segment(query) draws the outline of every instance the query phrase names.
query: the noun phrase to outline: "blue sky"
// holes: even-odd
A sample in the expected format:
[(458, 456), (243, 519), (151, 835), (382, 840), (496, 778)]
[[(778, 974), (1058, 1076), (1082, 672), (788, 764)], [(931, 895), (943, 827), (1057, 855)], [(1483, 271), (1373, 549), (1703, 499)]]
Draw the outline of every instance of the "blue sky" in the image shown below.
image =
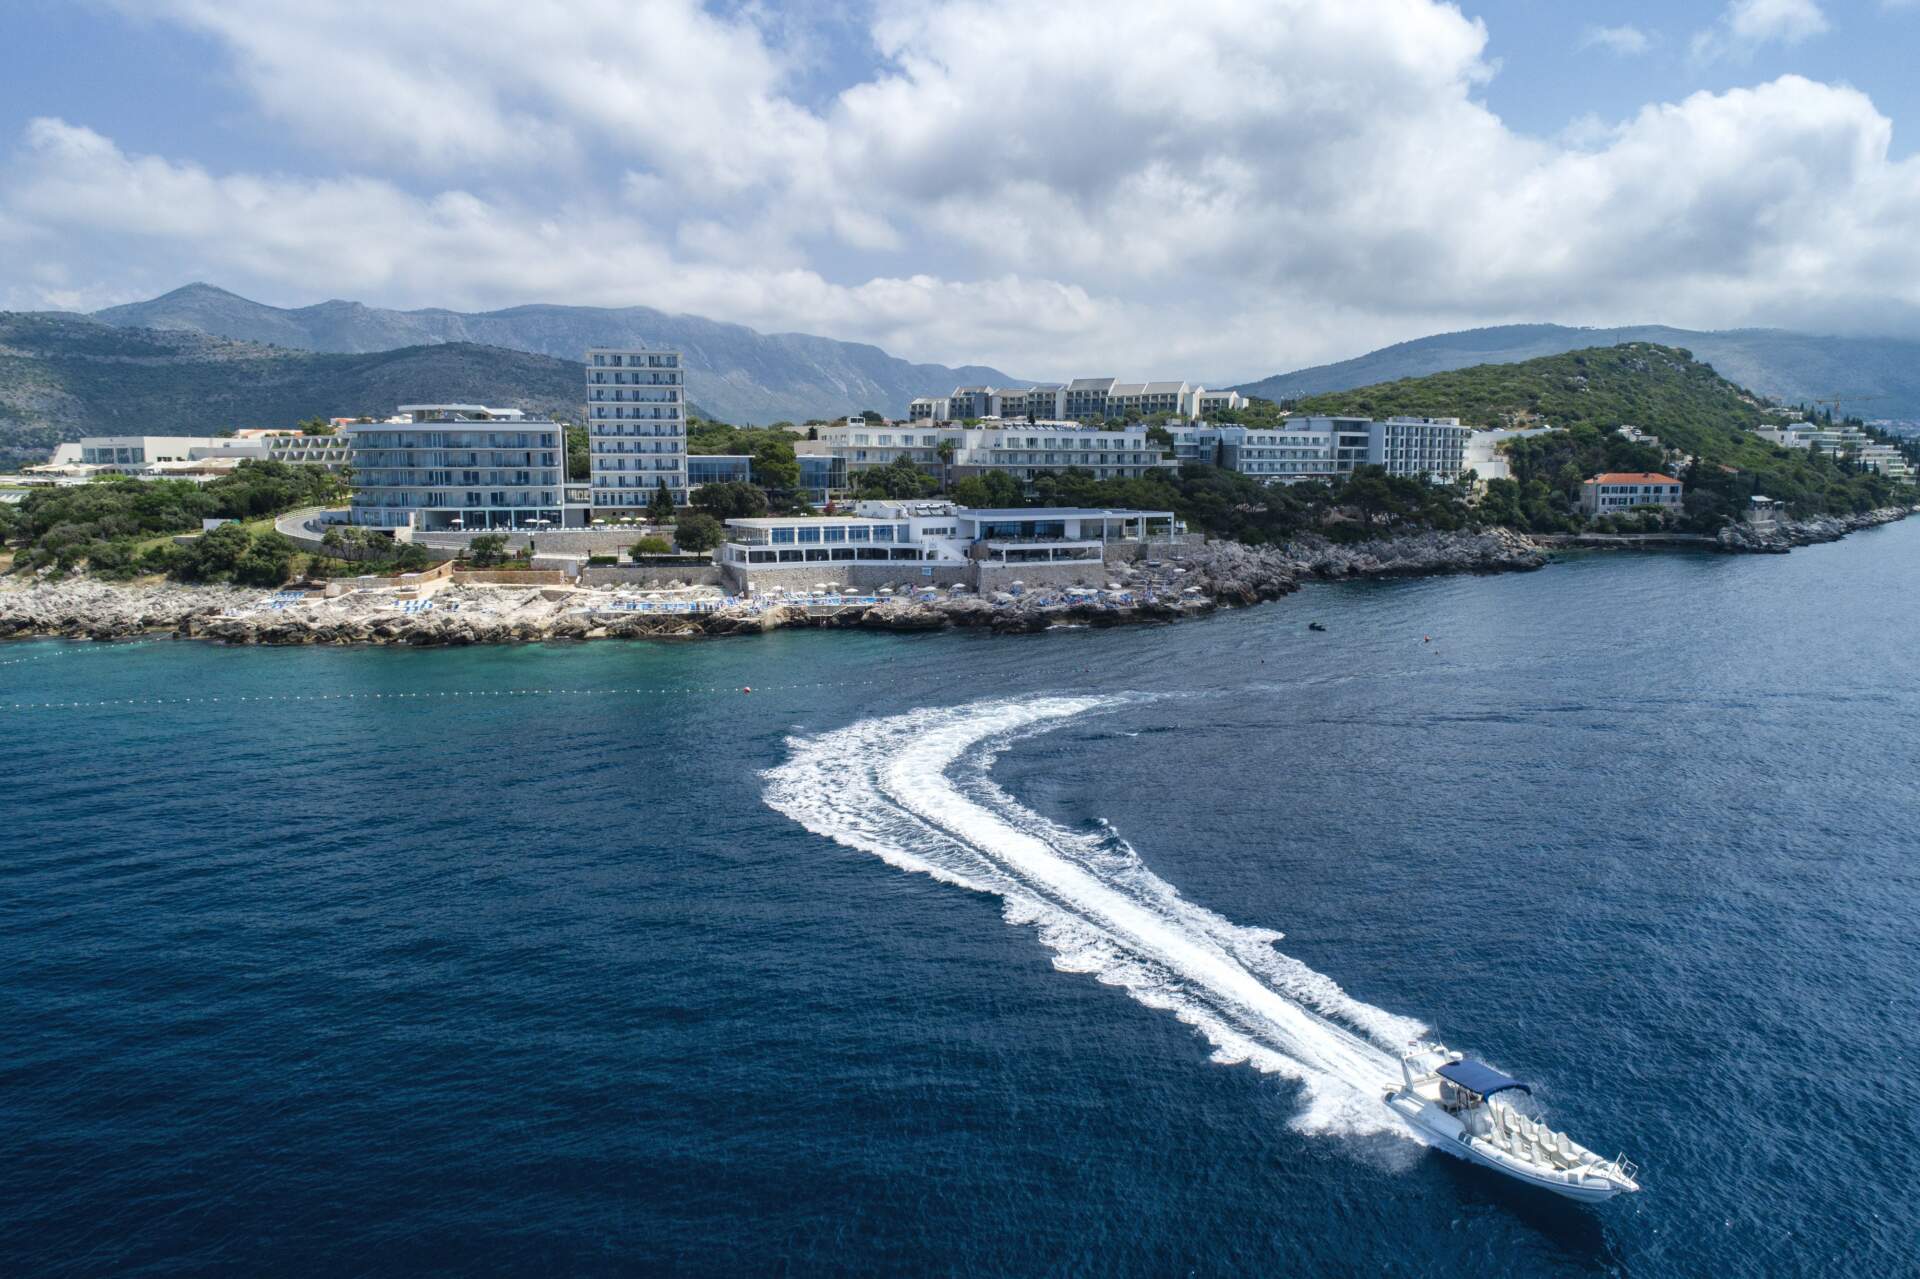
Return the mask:
[(451, 0), (423, 7), (378, 0), (7, 0), (0, 26), (0, 306), (92, 309), (202, 278), (279, 305), (343, 296), (383, 305), (479, 308), (534, 301), (651, 305), (778, 329), (873, 341), (905, 356), (1061, 377), (1089, 367), (1158, 376), (1250, 377), (1428, 332), (1496, 322), (1766, 324), (1831, 331), (1920, 332), (1920, 236), (1914, 236), (1920, 0), (1726, 0), (1581, 6), (1513, 0), (1451, 6), (1428, 0), (1102, 0), (885, 0), (787, 5), (656, 0)]

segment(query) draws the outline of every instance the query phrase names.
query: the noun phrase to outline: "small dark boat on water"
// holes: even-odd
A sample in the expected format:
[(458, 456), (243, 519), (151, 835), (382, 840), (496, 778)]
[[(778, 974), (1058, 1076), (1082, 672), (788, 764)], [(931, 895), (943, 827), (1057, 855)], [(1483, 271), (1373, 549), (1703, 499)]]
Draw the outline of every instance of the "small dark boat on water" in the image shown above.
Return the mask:
[(1325, 632), (1328, 628), (1322, 623), (1317, 621), (1309, 622), (1309, 630), (1319, 632)]

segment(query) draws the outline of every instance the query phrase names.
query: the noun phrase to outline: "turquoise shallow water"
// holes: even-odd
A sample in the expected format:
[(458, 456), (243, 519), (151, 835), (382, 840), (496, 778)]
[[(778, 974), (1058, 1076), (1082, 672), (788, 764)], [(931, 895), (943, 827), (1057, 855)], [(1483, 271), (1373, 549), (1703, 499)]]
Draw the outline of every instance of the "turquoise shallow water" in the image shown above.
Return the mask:
[[(0, 647), (0, 760), (8, 778), (0, 877), (0, 1124), (0, 1271), (11, 1274), (543, 1272), (1808, 1274), (1913, 1272), (1920, 876), (1915, 867), (1920, 525), (1907, 523), (1780, 558), (1585, 557), (1530, 575), (1317, 587), (1281, 603), (1178, 626), (1018, 637), (782, 633), (755, 640), (446, 651), (230, 649), (176, 642)], [(1596, 1210), (1545, 1199), (1396, 1136), (1370, 1101), (1374, 1062), (1415, 1022), (1535, 1083), (1557, 1126), (1642, 1164), (1646, 1193)]]

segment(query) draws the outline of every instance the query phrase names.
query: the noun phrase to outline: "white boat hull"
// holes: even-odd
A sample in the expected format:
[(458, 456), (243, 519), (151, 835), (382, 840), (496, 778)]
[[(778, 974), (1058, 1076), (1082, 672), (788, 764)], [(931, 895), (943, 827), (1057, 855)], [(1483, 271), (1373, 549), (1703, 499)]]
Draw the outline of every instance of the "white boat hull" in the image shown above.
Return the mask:
[(1402, 1091), (1387, 1093), (1386, 1104), (1434, 1148), (1470, 1162), (1474, 1162), (1521, 1182), (1579, 1202), (1605, 1202), (1629, 1187), (1612, 1178), (1586, 1168), (1549, 1170), (1517, 1158), (1469, 1132), (1452, 1115)]

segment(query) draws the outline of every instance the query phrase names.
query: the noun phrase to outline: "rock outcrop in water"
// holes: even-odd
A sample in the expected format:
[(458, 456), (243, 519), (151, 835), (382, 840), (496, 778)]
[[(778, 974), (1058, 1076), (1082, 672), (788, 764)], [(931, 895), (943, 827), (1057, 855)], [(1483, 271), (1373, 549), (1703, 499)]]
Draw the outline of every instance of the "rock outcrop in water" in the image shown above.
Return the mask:
[(1332, 543), (1318, 537), (1301, 538), (1288, 545), (1288, 553), (1314, 575), (1330, 578), (1363, 576), (1420, 575), (1449, 572), (1499, 572), (1537, 569), (1546, 563), (1546, 554), (1524, 535), (1503, 528), (1477, 532), (1432, 532), (1347, 544)]
[(193, 586), (170, 583), (155, 585), (120, 585), (81, 577), (55, 582), (41, 581), (0, 590), (0, 638), (41, 635), (109, 640), (156, 632), (183, 632), (195, 619), (218, 616), (225, 610), (258, 601), (261, 591), (221, 586)]

